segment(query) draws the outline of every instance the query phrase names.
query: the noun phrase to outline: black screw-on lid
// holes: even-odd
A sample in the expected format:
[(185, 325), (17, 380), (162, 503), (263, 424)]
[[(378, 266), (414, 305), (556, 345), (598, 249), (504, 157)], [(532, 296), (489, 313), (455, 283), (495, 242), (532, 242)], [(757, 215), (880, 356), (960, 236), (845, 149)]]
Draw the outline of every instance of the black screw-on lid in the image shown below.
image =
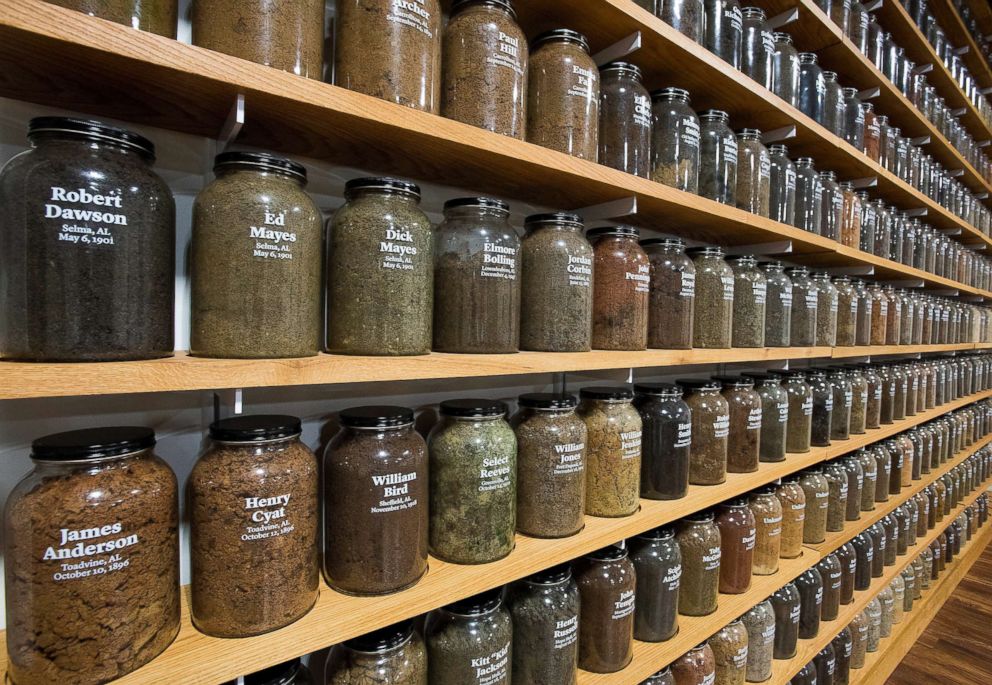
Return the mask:
[(455, 400), (445, 400), (440, 403), (440, 413), (447, 416), (462, 417), (476, 417), (480, 418), (505, 416), (507, 412), (507, 406), (503, 401), (483, 399), (457, 399)]
[(701, 255), (716, 256), (721, 257), (725, 254), (720, 246), (698, 246), (687, 249), (686, 252), (689, 256)]
[(565, 410), (574, 408), (577, 404), (576, 396), (569, 394), (543, 393), (529, 393), (519, 396), (518, 403), (520, 407), (543, 409), (558, 409)]
[(410, 638), (413, 632), (413, 620), (405, 620), (395, 624), (379, 629), (365, 635), (345, 641), (345, 646), (356, 651), (370, 653), (386, 651), (393, 649), (401, 645)]
[(618, 225), (616, 226), (606, 226), (589, 229), (586, 233), (586, 237), (590, 239), (601, 236), (620, 236), (636, 238), (640, 237), (640, 230), (635, 227), (627, 225)]
[(634, 395), (665, 396), (674, 396), (681, 397), (683, 393), (682, 389), (679, 385), (671, 383), (639, 383), (634, 385)]
[(214, 172), (227, 166), (250, 166), (262, 171), (273, 172), (296, 177), (305, 181), (307, 180), (306, 168), (302, 165), (287, 158), (264, 152), (232, 151), (219, 154), (215, 157)]
[(339, 413), (339, 418), (342, 425), (361, 428), (383, 428), (404, 426), (412, 423), (414, 419), (414, 411), (408, 408), (397, 406), (363, 406), (346, 409)]
[(531, 47), (536, 48), (546, 42), (555, 41), (561, 41), (570, 42), (578, 45), (588, 52), (589, 46), (587, 38), (582, 34), (576, 31), (564, 28), (559, 28), (542, 33), (533, 41)]
[(700, 522), (710, 522), (714, 520), (714, 513), (710, 510), (701, 510), (703, 511), (694, 512), (683, 517), (683, 521)]
[(639, 244), (643, 247), (660, 246), (684, 249), (685, 243), (682, 239), (676, 238), (653, 238), (641, 240)]
[(615, 544), (594, 551), (586, 555), (584, 558), (601, 561), (614, 561), (626, 558), (628, 555), (628, 551), (625, 546)]
[(738, 376), (718, 375), (712, 377), (713, 380), (719, 382), (723, 387), (750, 388), (754, 386), (754, 381), (748, 376)]
[(715, 109), (710, 109), (700, 112), (698, 115), (701, 120), (714, 121), (721, 121), (725, 122), (729, 121), (729, 115), (726, 111)]
[(609, 72), (620, 72), (629, 74), (635, 79), (641, 81), (642, 75), (640, 68), (636, 65), (632, 63), (623, 61), (613, 61), (599, 68), (601, 74)]
[(294, 436), (300, 434), (302, 429), (300, 418), (284, 415), (242, 415), (220, 420), (211, 424), (209, 428), (210, 437), (215, 440), (223, 442), (249, 442), (264, 441)]
[(421, 192), (420, 188), (417, 184), (399, 179), (388, 177), (366, 177), (349, 180), (345, 185), (345, 194), (347, 198), (352, 191), (375, 189), (413, 196), (419, 200), (421, 196)]
[[(488, 197), (464, 197), (447, 200), (442, 207), (445, 211), (456, 208), (463, 207), (477, 207), (501, 211), (509, 214), (509, 204), (501, 200)], [(473, 2), (477, 2), (481, 0), (466, 0)]]
[(806, 371), (795, 369), (787, 369), (785, 370), (768, 370), (769, 374), (787, 378), (797, 378), (802, 379), (806, 377)]
[(721, 507), (728, 508), (734, 508), (747, 507), (749, 503), (748, 497), (746, 495), (742, 495), (724, 501), (720, 505)]
[(454, 602), (443, 608), (450, 613), (467, 616), (475, 616), (485, 614), (496, 610), (500, 605), (502, 601), (502, 588), (498, 588), (489, 590), (468, 598)]
[(509, 12), (515, 17), (516, 15), (510, 0), (453, 0), (451, 7), (451, 15), (468, 6), (475, 4), (487, 4), (497, 6)]
[(694, 391), (697, 390), (717, 390), (721, 389), (721, 384), (711, 379), (677, 379), (676, 383), (684, 388)]
[(627, 400), (632, 399), (633, 393), (631, 389), (625, 386), (594, 386), (580, 389), (580, 397), (584, 399), (605, 400)]
[(245, 676), (243, 680), (245, 685), (289, 685), (294, 682), (298, 674), (303, 667), (301, 660), (298, 658), (262, 670)]
[(674, 526), (669, 525), (664, 526), (660, 526), (641, 533), (635, 536), (637, 539), (654, 540), (661, 540), (673, 538), (675, 534)]
[(529, 228), (536, 226), (547, 224), (564, 224), (580, 228), (584, 228), (584, 223), (581, 217), (577, 214), (566, 212), (554, 212), (552, 213), (544, 213), (531, 215), (525, 218), (525, 227)]
[(689, 102), (690, 94), (688, 90), (677, 87), (665, 87), (651, 92), (651, 96), (652, 100), (668, 99), (669, 98), (681, 100), (685, 102)]
[(555, 585), (566, 581), (571, 578), (571, 566), (567, 563), (563, 563), (540, 571), (526, 578), (526, 581), (533, 584), (550, 585)]
[(33, 440), (31, 458), (35, 460), (50, 461), (68, 461), (110, 457), (123, 455), (150, 448), (155, 445), (155, 434), (151, 428), (133, 426), (90, 428), (52, 434)]
[(778, 383), (781, 377), (776, 374), (772, 373), (748, 372), (742, 374), (748, 378), (752, 379), (756, 382), (766, 382), (770, 381)]
[(137, 151), (149, 158), (154, 159), (155, 153), (155, 145), (145, 137), (126, 129), (109, 125), (99, 121), (65, 117), (37, 117), (30, 120), (28, 130), (28, 137), (40, 133), (64, 133), (76, 135), (92, 140), (111, 142)]
[(766, 484), (755, 488), (752, 492), (752, 494), (757, 495), (772, 495), (777, 493), (777, 486), (773, 484)]

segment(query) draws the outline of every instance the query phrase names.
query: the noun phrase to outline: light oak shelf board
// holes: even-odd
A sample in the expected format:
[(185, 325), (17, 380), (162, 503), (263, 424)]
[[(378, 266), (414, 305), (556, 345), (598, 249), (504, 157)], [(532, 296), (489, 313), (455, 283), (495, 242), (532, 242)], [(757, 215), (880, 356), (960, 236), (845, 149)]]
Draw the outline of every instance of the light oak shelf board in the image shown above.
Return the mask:
[(992, 34), (992, 7), (987, 0), (965, 0), (965, 4), (967, 4), (978, 23), (981, 31), (984, 35), (988, 35)]
[(720, 594), (718, 609), (708, 616), (700, 617), (679, 616), (679, 633), (667, 642), (655, 643), (634, 641), (633, 658), (630, 664), (622, 670), (611, 674), (598, 674), (579, 670), (578, 685), (627, 685), (638, 683), (652, 675), (710, 637), (724, 626), (746, 613), (758, 602), (771, 595), (820, 561), (815, 551), (807, 549), (796, 559), (782, 559), (778, 570), (774, 575), (752, 577), (752, 585), (747, 593), (736, 595)]
[[(937, 525), (924, 536), (918, 537), (916, 545), (908, 548), (906, 554), (898, 557), (894, 565), (884, 567), (882, 577), (873, 578), (870, 586), (867, 590), (855, 592), (854, 601), (848, 605), (841, 605), (837, 620), (821, 622), (819, 633), (815, 638), (799, 640), (797, 654), (790, 660), (777, 660), (773, 662), (773, 674), (767, 685), (787, 685), (792, 677), (807, 663), (811, 660), (884, 588), (911, 563), (912, 559), (941, 534), (953, 522), (954, 518), (981, 495), (992, 481), (991, 479), (982, 484)], [(978, 541), (983, 548), (992, 532), (992, 526), (987, 525), (971, 543)]]
[(978, 44), (966, 26), (962, 18), (950, 0), (931, 0), (928, 5), (951, 44), (959, 47), (967, 47), (968, 51), (961, 57), (979, 87), (987, 87), (992, 86), (992, 68), (986, 60)]

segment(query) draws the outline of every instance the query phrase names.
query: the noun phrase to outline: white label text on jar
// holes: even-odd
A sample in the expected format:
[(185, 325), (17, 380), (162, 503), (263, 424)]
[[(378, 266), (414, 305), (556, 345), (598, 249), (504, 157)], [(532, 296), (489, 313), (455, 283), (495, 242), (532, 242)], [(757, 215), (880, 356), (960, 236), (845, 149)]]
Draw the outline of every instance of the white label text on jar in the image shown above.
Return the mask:
[(116, 522), (102, 526), (83, 529), (58, 529), (59, 548), (48, 546), (42, 556), (42, 561), (63, 561), (52, 575), (52, 579), (57, 582), (82, 579), (114, 573), (128, 567), (130, 560), (118, 551), (140, 544), (138, 534), (124, 532), (123, 523)]

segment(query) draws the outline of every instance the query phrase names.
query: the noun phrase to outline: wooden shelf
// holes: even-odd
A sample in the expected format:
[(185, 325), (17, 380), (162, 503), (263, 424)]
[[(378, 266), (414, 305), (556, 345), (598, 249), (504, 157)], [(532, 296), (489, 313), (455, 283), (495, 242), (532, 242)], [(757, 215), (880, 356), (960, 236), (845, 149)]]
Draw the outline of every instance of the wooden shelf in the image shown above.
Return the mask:
[[(832, 240), (584, 160), (322, 83), (94, 18), (38, 0), (6, 0), (0, 9), (0, 95), (210, 137), (219, 135), (237, 94), (245, 96), (247, 117), (238, 142), (385, 173), (418, 178), (566, 210), (636, 196), (639, 208), (631, 223), (717, 244), (734, 245), (792, 241), (791, 261), (824, 266), (873, 265), (878, 279), (921, 278), (928, 287), (992, 297), (986, 292), (842, 246)], [(820, 165), (850, 178), (878, 176), (880, 196), (907, 208), (928, 206), (928, 221), (940, 228), (970, 230), (962, 222), (777, 97), (628, 0), (601, 0), (581, 3), (526, 3), (517, 9), (530, 34), (547, 26), (567, 25), (590, 34), (594, 50), (641, 30), (644, 45), (636, 55), (648, 86), (679, 84), (692, 90), (695, 108), (719, 106), (730, 111), (735, 126), (756, 126), (765, 129), (796, 124), (798, 137), (789, 143), (794, 153), (814, 155)]]
[(974, 37), (968, 29), (960, 15), (950, 0), (932, 0), (928, 5), (951, 44), (960, 48), (967, 47), (968, 51), (961, 57), (979, 87), (987, 87), (992, 86), (992, 70)]
[(658, 368), (667, 366), (754, 363), (778, 360), (864, 357), (868, 356), (991, 349), (990, 343), (967, 343), (955, 345), (785, 348), (746, 348), (679, 350), (650, 350), (638, 352), (596, 351), (581, 353), (522, 352), (515, 354), (474, 355), (437, 353), (408, 357), (366, 357), (324, 354), (307, 358), (263, 360), (200, 359), (179, 351), (174, 357), (147, 361), (80, 363), (48, 363), (0, 362), (0, 400), (31, 398), (291, 386), (344, 384), (349, 383), (499, 376), (632, 368)]
[[(821, 622), (819, 633), (812, 639), (799, 640), (797, 654), (790, 660), (776, 660), (773, 664), (773, 674), (770, 680), (765, 682), (769, 685), (787, 685), (792, 677), (822, 649), (867, 606), (869, 602), (911, 563), (912, 559), (942, 533), (965, 507), (975, 501), (985, 490), (992, 481), (992, 478), (981, 485), (958, 505), (941, 523), (947, 524), (938, 526), (928, 531), (926, 535), (918, 537), (916, 544), (908, 548), (906, 554), (898, 557), (895, 564), (884, 568), (882, 577), (872, 579), (869, 589), (855, 593), (854, 602), (841, 606), (837, 619)], [(978, 546), (984, 547), (992, 533), (992, 526), (986, 526), (972, 542), (979, 542)]]

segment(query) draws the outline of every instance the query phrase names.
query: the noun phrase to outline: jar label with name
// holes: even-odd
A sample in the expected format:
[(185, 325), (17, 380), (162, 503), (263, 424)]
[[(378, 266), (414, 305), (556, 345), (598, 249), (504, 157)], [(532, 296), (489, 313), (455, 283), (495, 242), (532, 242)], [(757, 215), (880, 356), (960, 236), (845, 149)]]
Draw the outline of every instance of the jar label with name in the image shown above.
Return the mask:
[(496, 457), (488, 457), (484, 459), (480, 470), (478, 492), (489, 492), (502, 490), (510, 487), (511, 483), (511, 460), (509, 456), (500, 456)]
[(509, 676), (510, 642), (488, 656), (472, 658), (471, 665), (475, 672), (475, 681), (473, 685), (493, 685), (509, 681)]
[(638, 459), (641, 457), (642, 431), (630, 431), (620, 433), (621, 441), (621, 445), (622, 459)]
[(263, 260), (290, 260), (294, 259), (293, 248), (298, 239), (297, 233), (286, 230), (287, 211), (263, 211), (262, 226), (249, 225), (249, 243), (253, 258)]
[(782, 402), (777, 405), (778, 411), (778, 422), (783, 424), (787, 423), (789, 411), (788, 410), (789, 407), (788, 402)]
[(765, 282), (752, 282), (752, 288), (754, 299), (756, 305), (762, 305), (766, 303), (767, 293), (767, 286)]
[(678, 424), (676, 441), (673, 447), (676, 448), (688, 448), (691, 444), (691, 423), (681, 423)]
[(746, 430), (760, 430), (762, 422), (762, 411), (761, 407), (757, 407), (750, 410), (747, 419)]
[(495, 242), (485, 241), (483, 249), (483, 262), (479, 272), (482, 277), (515, 281), (517, 277), (518, 248), (506, 246)]
[(121, 521), (105, 525), (83, 529), (59, 529), (57, 535), (52, 536), (58, 540), (58, 547), (48, 546), (43, 554), (41, 562), (60, 562), (50, 565), (53, 581), (58, 582), (78, 580), (115, 573), (128, 568), (131, 560), (123, 550), (141, 544), (137, 534), (126, 532)]
[(695, 294), (695, 273), (685, 272), (681, 272), (681, 284), (680, 297), (689, 298), (693, 298)]
[(723, 293), (723, 299), (726, 301), (733, 301), (734, 297), (734, 278), (731, 276), (721, 276), (722, 289)]
[(721, 548), (719, 547), (713, 547), (709, 549), (708, 553), (704, 554), (702, 558), (703, 566), (703, 571), (711, 571), (719, 569), (721, 557)]
[(584, 470), (585, 443), (567, 443), (555, 445), (554, 449), (558, 459), (553, 468), (553, 475), (557, 476), (578, 473)]
[(557, 621), (554, 630), (554, 649), (559, 650), (568, 647), (577, 641), (578, 633), (578, 616), (571, 616), (571, 617)]
[(430, 38), (434, 38), (434, 33), (431, 27), (431, 13), (425, 6), (425, 0), (392, 0), (389, 12), (386, 17), (387, 21), (417, 30)]
[(634, 292), (641, 293), (648, 293), (650, 284), (650, 265), (640, 265), (636, 273), (625, 272), (625, 280), (634, 282)]
[(418, 258), (419, 250), (414, 244), (414, 236), (410, 230), (387, 228), (383, 238), (380, 242), (379, 253), (383, 254), (381, 268), (389, 270), (412, 271), (419, 267), (422, 260)]
[(629, 616), (634, 612), (635, 604), (635, 594), (633, 590), (626, 590), (621, 592), (618, 600), (614, 602), (614, 610), (612, 616), (612, 620), (622, 620)]
[(583, 256), (569, 255), (566, 269), (569, 286), (585, 288), (591, 287), (592, 273), (592, 262), (591, 258)]
[(699, 147), (700, 143), (701, 134), (699, 122), (693, 117), (686, 117), (681, 120), (681, 125), (677, 125), (681, 130), (680, 138), (690, 149), (685, 151), (687, 156), (694, 156)]
[(780, 300), (785, 307), (791, 307), (793, 300), (793, 289), (791, 283), (783, 288), (780, 292)]
[(244, 497), (243, 502), (243, 508), (248, 519), (245, 524), (244, 532), (241, 536), (241, 540), (246, 542), (264, 540), (292, 533), (296, 528), (286, 513), (291, 499), (291, 494), (283, 494), (270, 497)]
[(129, 227), (129, 218), (123, 203), (123, 191), (119, 189), (112, 189), (103, 194), (95, 193), (85, 188), (72, 189), (52, 186), (43, 210), (45, 219), (50, 220), (59, 242), (86, 247), (98, 247), (111, 250), (126, 230), (115, 231), (113, 227)]
[(415, 471), (407, 473), (394, 473), (371, 476), (373, 494), (379, 499), (370, 508), (370, 514), (381, 514), (412, 509), (418, 506), (419, 502), (415, 497), (411, 496), (411, 483), (417, 480), (418, 475)]
[(679, 589), (682, 572), (682, 568), (680, 564), (668, 568), (662, 580), (662, 585), (666, 585), (668, 591), (675, 591)]
[(714, 438), (720, 439), (729, 437), (729, 427), (730, 421), (729, 414), (719, 416), (715, 419), (713, 424)]
[(594, 100), (594, 86), (599, 76), (591, 70), (579, 66), (573, 63), (572, 65), (572, 73), (575, 78), (573, 83), (567, 91), (567, 95), (585, 100)]
[(519, 76), (523, 76), (525, 71), (524, 62), (521, 51), (520, 37), (507, 35), (504, 31), (499, 31), (497, 49), (486, 57), (486, 63), (491, 66), (509, 69)]

